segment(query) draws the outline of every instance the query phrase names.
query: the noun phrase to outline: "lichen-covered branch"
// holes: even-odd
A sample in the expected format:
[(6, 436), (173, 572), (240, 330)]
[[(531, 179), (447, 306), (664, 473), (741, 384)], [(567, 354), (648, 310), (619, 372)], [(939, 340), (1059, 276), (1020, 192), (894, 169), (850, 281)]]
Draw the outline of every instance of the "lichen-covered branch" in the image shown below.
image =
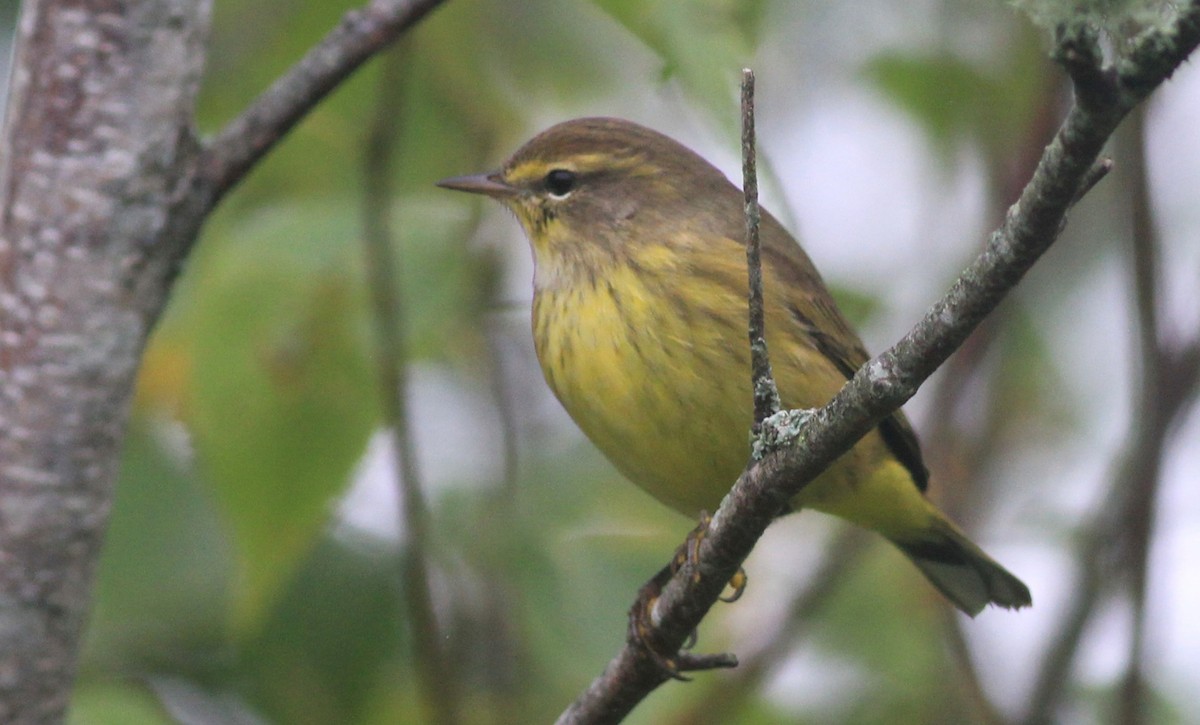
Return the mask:
[[(1011, 207), (1002, 226), (990, 238), (984, 250), (918, 324), (895, 345), (863, 366), (834, 399), (805, 422), (792, 446), (771, 453), (748, 467), (718, 510), (700, 546), (694, 566), (684, 566), (663, 588), (654, 612), (659, 631), (656, 643), (680, 646), (710, 608), (781, 507), (884, 417), (899, 408), (995, 307), (1058, 237), (1072, 203), (1095, 177), (1094, 167), (1101, 149), (1125, 115), (1151, 92), (1200, 43), (1200, 0), (1182, 6), (1176, 22), (1168, 30), (1149, 32), (1137, 40), (1128, 58), (1115, 69), (1102, 66), (1095, 32), (1082, 25), (1062, 31), (1056, 54), (1075, 83), (1076, 100), (1017, 203)], [(560, 719), (560, 723), (616, 722), (665, 679), (636, 644), (627, 644)]]

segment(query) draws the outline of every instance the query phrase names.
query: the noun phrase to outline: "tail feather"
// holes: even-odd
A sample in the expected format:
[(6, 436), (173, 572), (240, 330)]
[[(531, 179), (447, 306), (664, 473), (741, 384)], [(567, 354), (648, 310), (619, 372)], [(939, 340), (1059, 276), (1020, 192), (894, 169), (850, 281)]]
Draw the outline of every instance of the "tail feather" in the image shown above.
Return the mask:
[(1025, 584), (986, 554), (948, 521), (942, 520), (936, 530), (924, 532), (922, 538), (894, 542), (913, 562), (936, 588), (961, 610), (973, 618), (989, 603), (1008, 608), (1018, 608), (1031, 605), (1031, 593)]

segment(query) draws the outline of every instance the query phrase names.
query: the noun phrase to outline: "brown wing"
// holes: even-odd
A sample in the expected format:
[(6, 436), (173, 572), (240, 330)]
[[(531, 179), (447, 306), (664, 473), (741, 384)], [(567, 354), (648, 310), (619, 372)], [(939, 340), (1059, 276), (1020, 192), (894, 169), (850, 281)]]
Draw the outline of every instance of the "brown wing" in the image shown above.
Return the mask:
[[(770, 266), (782, 278), (791, 282), (786, 293), (788, 312), (810, 337), (819, 351), (849, 380), (870, 357), (860, 340), (835, 304), (815, 267), (797, 243), (775, 219), (764, 213), (761, 233), (764, 264)], [(916, 435), (902, 412), (898, 411), (879, 423), (879, 430), (888, 448), (910, 472), (919, 490), (926, 491), (929, 474), (922, 457)]]

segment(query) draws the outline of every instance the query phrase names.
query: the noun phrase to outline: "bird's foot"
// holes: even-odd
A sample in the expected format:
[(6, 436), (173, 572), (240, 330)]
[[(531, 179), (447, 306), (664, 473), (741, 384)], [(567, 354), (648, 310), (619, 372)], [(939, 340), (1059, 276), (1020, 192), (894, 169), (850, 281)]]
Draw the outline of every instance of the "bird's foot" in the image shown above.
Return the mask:
[[(628, 641), (640, 647), (669, 678), (685, 681), (690, 680), (683, 672), (733, 667), (738, 663), (732, 654), (697, 655), (686, 651), (695, 645), (697, 637), (694, 629), (676, 653), (664, 653), (664, 648), (657, 644), (657, 627), (654, 610), (663, 587), (680, 569), (696, 563), (700, 545), (713, 519), (707, 512), (702, 512), (699, 523), (673, 555), (671, 562), (640, 588), (636, 600), (629, 614)], [(747, 579), (744, 569), (740, 568), (730, 581), (731, 595), (721, 597), (721, 601), (733, 602), (740, 598), (746, 587)], [(699, 573), (693, 568), (692, 578), (699, 581)]]

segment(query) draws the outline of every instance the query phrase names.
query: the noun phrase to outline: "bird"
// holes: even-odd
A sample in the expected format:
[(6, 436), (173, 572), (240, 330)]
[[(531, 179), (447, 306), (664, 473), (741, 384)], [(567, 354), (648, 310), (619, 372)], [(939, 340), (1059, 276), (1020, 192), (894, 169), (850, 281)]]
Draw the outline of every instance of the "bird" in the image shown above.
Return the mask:
[[(747, 323), (747, 273), (743, 192), (702, 156), (664, 134), (626, 120), (598, 117), (567, 120), (539, 133), (513, 153), (496, 171), (441, 180), (440, 187), (492, 197), (513, 212), (528, 238), (534, 259), (532, 329), (536, 353), (545, 381), (579, 428), (625, 477), (671, 508), (692, 517), (714, 509), (748, 463), (753, 407)], [(1015, 609), (1032, 604), (1028, 586), (981, 550), (925, 496), (930, 478), (914, 430), (899, 410), (881, 422), (790, 501), (789, 510), (819, 510), (878, 533), (895, 545), (954, 606), (973, 618), (989, 604)], [(760, 228), (766, 339), (783, 407), (809, 410), (826, 404), (870, 357), (808, 255), (776, 218), (763, 209)]]

